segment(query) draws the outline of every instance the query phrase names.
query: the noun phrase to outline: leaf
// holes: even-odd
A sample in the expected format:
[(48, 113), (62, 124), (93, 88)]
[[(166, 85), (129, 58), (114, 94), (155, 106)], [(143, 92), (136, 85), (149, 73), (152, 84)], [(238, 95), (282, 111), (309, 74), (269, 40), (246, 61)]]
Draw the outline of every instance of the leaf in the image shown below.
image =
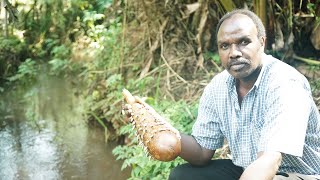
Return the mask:
[(97, 20), (102, 19), (106, 16), (103, 14), (96, 14), (92, 17), (94, 17), (94, 20)]
[(315, 26), (310, 37), (310, 39), (314, 48), (318, 50), (320, 50), (320, 25), (316, 25), (318, 26)]
[(229, 12), (236, 8), (236, 6), (232, 0), (219, 0), (220, 4), (221, 3), (225, 10)]
[(197, 2), (192, 4), (187, 4), (186, 6), (186, 10), (184, 10), (184, 13), (183, 18), (188, 18), (190, 15), (191, 14), (198, 10), (200, 6), (200, 4), (201, 3)]

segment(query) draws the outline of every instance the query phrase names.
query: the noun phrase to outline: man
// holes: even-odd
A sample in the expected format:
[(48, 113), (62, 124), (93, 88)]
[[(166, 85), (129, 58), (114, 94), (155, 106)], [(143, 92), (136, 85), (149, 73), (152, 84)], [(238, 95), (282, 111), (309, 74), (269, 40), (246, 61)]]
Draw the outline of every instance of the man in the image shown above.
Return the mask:
[[(215, 76), (205, 89), (200, 101), (198, 116), (193, 128), (192, 136), (181, 134), (182, 151), (179, 156), (189, 162), (173, 169), (169, 179), (180, 179), (184, 180), (191, 179), (197, 180), (204, 179), (230, 180), (237, 179), (245, 180), (294, 179), (320, 179), (320, 116), (313, 99), (308, 81), (292, 67), (264, 53), (266, 36), (264, 27), (260, 19), (253, 12), (246, 10), (235, 10), (223, 16), (217, 27), (217, 39), (219, 55), (225, 71)], [(228, 142), (232, 156), (232, 160), (221, 159), (217, 160), (212, 160), (215, 150), (222, 147), (225, 138)]]

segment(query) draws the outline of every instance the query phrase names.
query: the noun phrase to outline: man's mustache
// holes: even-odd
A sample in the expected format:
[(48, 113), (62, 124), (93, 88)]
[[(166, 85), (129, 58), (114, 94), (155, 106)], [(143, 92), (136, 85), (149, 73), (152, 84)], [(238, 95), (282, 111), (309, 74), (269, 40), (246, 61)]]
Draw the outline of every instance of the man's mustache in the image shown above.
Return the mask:
[(250, 61), (248, 59), (244, 58), (238, 58), (236, 59), (230, 59), (228, 63), (228, 68), (229, 68), (234, 65), (245, 64), (250, 64)]

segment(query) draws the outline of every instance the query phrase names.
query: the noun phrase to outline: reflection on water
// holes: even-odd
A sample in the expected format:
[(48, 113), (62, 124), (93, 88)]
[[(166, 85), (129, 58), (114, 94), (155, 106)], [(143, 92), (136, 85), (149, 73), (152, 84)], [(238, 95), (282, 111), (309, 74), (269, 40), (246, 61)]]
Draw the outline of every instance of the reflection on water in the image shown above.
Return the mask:
[[(86, 121), (81, 112), (83, 108), (81, 98), (74, 95), (76, 90), (71, 87), (70, 83), (62, 78), (54, 78), (43, 75), (39, 80), (39, 83), (25, 93), (29, 99), (25, 106), (21, 106), (19, 95), (1, 96), (2, 106), (6, 106), (7, 110), (6, 114), (0, 116), (0, 180), (14, 180), (18, 179), (27, 180), (85, 179), (102, 180), (108, 179), (117, 180), (127, 179), (129, 174), (128, 170), (124, 172), (120, 170), (122, 162), (116, 161), (111, 152), (116, 144), (106, 144), (104, 138), (104, 131), (100, 128), (88, 127)], [(22, 116), (20, 112), (21, 108), (27, 116), (36, 118), (35, 121), (27, 121), (25, 116)]]
[(61, 154), (58, 150), (58, 146), (54, 144), (53, 140), (55, 136), (52, 132), (45, 130), (39, 133), (35, 131), (29, 127), (24, 123), (14, 124), (6, 127), (6, 128), (1, 130), (0, 138), (1, 140), (0, 145), (1, 149), (0, 160), (0, 171), (1, 179), (9, 179), (7, 180), (16, 179), (63, 179), (59, 174), (59, 160)]

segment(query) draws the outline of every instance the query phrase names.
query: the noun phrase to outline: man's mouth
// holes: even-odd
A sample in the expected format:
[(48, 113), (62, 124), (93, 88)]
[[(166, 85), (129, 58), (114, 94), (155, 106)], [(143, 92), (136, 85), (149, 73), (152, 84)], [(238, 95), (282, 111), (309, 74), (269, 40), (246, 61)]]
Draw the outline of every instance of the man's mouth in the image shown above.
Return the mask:
[(230, 66), (230, 70), (236, 71), (240, 70), (246, 66), (248, 64), (244, 63), (239, 63), (241, 64), (235, 64)]
[(238, 71), (245, 67), (245, 66), (249, 64), (243, 61), (234, 61), (236, 62), (231, 62), (229, 66), (229, 69), (234, 71)]

